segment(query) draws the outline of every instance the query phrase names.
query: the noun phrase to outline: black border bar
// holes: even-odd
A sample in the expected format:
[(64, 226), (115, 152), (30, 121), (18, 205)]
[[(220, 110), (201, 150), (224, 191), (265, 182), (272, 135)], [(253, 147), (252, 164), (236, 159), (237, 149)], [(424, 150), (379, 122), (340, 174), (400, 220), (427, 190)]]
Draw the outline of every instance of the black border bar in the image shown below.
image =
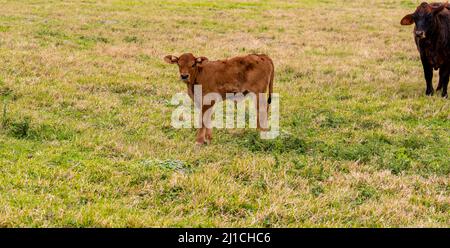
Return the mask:
[[(450, 240), (450, 229), (417, 229), (413, 228), (401, 229), (301, 229), (270, 228), (268, 229), (252, 228), (154, 228), (132, 229), (109, 229), (105, 228), (75, 229), (58, 228), (54, 229), (27, 228), (23, 229), (17, 228), (15, 229), (0, 229), (0, 243), (11, 242), (17, 245), (22, 243), (60, 247), (68, 245), (77, 245), (82, 247), (95, 244), (102, 245), (152, 247), (156, 244), (173, 247), (289, 247), (295, 244), (305, 247), (328, 245), (364, 246), (368, 245), (383, 246), (395, 243), (405, 245), (425, 245), (429, 247), (434, 244), (444, 247)], [(196, 242), (188, 242), (194, 240)]]

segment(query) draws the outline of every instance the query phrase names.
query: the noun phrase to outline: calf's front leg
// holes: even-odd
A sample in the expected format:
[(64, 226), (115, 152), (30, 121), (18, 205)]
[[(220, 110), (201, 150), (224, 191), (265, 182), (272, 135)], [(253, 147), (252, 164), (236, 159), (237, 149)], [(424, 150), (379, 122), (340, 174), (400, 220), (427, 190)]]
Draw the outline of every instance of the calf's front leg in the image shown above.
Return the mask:
[[(201, 128), (197, 131), (196, 144), (199, 145), (207, 144), (211, 142), (212, 138), (212, 128), (211, 124), (212, 120), (212, 108), (214, 104), (214, 101), (211, 105), (207, 106), (202, 106), (201, 124)], [(211, 109), (211, 111), (207, 110)]]
[(198, 145), (202, 145), (206, 143), (205, 134), (206, 136), (206, 128), (202, 127), (198, 129), (196, 137), (196, 144)]
[(207, 144), (211, 143), (212, 139), (212, 128), (207, 128), (206, 131), (206, 136), (205, 134), (206, 142), (207, 143), (209, 143)]

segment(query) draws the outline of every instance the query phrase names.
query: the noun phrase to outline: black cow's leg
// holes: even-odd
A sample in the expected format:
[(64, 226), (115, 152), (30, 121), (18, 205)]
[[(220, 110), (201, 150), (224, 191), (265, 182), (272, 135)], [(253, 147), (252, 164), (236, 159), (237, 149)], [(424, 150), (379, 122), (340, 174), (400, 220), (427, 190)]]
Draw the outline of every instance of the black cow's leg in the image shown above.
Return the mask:
[(437, 85), (436, 91), (440, 91), (442, 88), (441, 80), (439, 80), (438, 87)]
[(422, 62), (426, 84), (427, 88), (426, 89), (426, 95), (431, 96), (429, 95), (433, 95), (434, 91), (432, 84), (433, 74), (433, 69), (432, 67), (426, 59), (422, 57)]
[(439, 85), (441, 85), (442, 89), (442, 97), (447, 98), (448, 96), (447, 90), (449, 81), (450, 67), (449, 65), (442, 66), (439, 72), (440, 77), (439, 81)]

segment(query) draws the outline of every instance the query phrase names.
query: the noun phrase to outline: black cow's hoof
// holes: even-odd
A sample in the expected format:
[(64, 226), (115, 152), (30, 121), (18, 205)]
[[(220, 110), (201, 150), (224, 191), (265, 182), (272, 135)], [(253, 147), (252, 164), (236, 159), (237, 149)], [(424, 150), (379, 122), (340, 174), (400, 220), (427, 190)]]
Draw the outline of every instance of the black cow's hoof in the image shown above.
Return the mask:
[(448, 98), (448, 94), (446, 93), (444, 94), (443, 92), (442, 97), (444, 98)]
[(434, 92), (434, 90), (427, 90), (426, 93), (427, 96), (433, 96)]

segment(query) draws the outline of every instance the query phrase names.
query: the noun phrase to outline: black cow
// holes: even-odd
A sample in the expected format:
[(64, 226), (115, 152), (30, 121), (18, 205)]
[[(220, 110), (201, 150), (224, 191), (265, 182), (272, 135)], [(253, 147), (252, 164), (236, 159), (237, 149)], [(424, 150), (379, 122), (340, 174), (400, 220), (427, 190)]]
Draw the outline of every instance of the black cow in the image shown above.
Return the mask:
[(448, 8), (448, 3), (433, 3), (429, 4), (424, 2), (418, 6), (414, 13), (406, 15), (401, 21), (401, 25), (410, 25), (415, 23), (414, 34), (416, 44), (419, 51), (423, 67), (427, 87), (426, 91), (426, 95), (433, 95), (434, 91), (432, 84), (433, 73), (433, 69), (438, 70), (439, 68), (439, 83), (436, 90), (438, 91), (442, 89), (442, 97), (448, 98), (447, 90), (450, 72), (450, 12)]

